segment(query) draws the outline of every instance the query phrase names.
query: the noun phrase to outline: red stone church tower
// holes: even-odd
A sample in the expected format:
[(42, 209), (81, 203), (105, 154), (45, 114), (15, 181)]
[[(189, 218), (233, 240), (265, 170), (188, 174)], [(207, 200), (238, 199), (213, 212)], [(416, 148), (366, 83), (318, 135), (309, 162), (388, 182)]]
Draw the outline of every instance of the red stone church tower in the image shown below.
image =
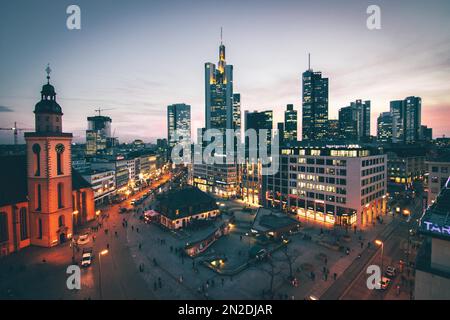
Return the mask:
[(39, 246), (50, 247), (63, 242), (72, 237), (73, 230), (72, 185), (71, 160), (71, 149), (72, 133), (62, 133), (62, 109), (56, 101), (56, 95), (54, 87), (49, 83), (51, 70), (47, 66), (47, 83), (42, 87), (41, 96), (41, 101), (35, 105), (35, 132), (25, 133), (27, 160), (27, 172), (29, 203), (30, 221), (31, 244)]

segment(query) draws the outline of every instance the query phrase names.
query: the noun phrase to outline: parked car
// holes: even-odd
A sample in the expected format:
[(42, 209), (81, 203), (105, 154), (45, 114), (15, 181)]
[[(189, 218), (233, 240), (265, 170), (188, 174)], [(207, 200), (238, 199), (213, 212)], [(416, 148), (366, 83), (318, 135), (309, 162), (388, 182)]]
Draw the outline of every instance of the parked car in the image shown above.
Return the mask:
[(381, 282), (380, 280), (380, 285), (381, 289), (386, 290), (389, 285), (391, 281), (391, 279), (387, 277), (382, 277)]
[(86, 248), (88, 249), (83, 249), (81, 264), (82, 267), (88, 267), (92, 264), (93, 254), (93, 249), (91, 248)]
[(88, 234), (83, 234), (85, 235), (80, 235), (77, 240), (77, 244), (80, 245), (84, 245), (88, 243), (90, 241), (89, 236)]
[(255, 256), (257, 258), (255, 259), (261, 260), (265, 259), (267, 255), (268, 254), (266, 249), (262, 249), (258, 251)]
[(392, 278), (395, 277), (396, 273), (396, 268), (392, 266), (388, 266), (386, 269), (385, 273), (387, 276)]

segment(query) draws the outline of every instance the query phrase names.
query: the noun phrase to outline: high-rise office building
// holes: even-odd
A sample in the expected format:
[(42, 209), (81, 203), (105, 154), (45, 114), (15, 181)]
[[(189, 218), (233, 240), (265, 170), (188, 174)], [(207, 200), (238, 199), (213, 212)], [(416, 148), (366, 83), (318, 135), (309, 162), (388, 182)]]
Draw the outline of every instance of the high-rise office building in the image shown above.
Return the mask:
[[(241, 124), (240, 95), (233, 93), (233, 65), (226, 65), (225, 47), (222, 40), (219, 49), (219, 61), (217, 65), (209, 62), (205, 64), (205, 128), (199, 131), (201, 138), (205, 130), (214, 129), (218, 130), (225, 135), (226, 130), (230, 129), (235, 131), (240, 129)], [(217, 195), (227, 197), (236, 196), (238, 188), (238, 170), (236, 162), (227, 164), (225, 151), (218, 153), (216, 148), (214, 155), (215, 163), (211, 164), (204, 163), (200, 164), (194, 164), (192, 178), (193, 184), (198, 187), (203, 191), (215, 193)], [(226, 136), (224, 136), (223, 145), (216, 143), (217, 148), (226, 148)], [(236, 138), (233, 144), (235, 148), (238, 142)], [(203, 145), (202, 141), (198, 142)]]
[(219, 61), (217, 65), (209, 62), (205, 64), (205, 123), (206, 129), (218, 129), (222, 131), (226, 129), (235, 129), (236, 122), (235, 120), (238, 113), (237, 106), (238, 104), (240, 106), (240, 95), (236, 94), (235, 98), (239, 100), (235, 105), (233, 102), (233, 65), (226, 65), (225, 54), (225, 45), (221, 42), (219, 49)]
[(170, 149), (180, 142), (191, 144), (191, 106), (183, 103), (180, 104), (173, 104), (168, 106), (167, 109), (168, 144)]
[(396, 100), (390, 102), (390, 112), (392, 119), (392, 142), (396, 143), (401, 142), (402, 142), (404, 137), (403, 132), (404, 127), (403, 122), (403, 115), (404, 105), (403, 100)]
[(346, 140), (353, 141), (367, 141), (370, 137), (370, 101), (355, 100), (355, 102), (351, 102), (350, 106), (339, 109), (339, 120), (341, 131), (341, 138)]
[(88, 128), (86, 131), (86, 155), (93, 155), (104, 152), (115, 145), (115, 138), (111, 136), (111, 127), (112, 119), (107, 116), (98, 115), (98, 116), (87, 117), (88, 124)]
[[(245, 111), (245, 130), (253, 129), (256, 130), (258, 145), (259, 147), (261, 141), (265, 140), (266, 145), (270, 146), (271, 142), (273, 123), (273, 110), (268, 110), (266, 111), (260, 111), (262, 112), (255, 111), (253, 112)], [(245, 146), (247, 150), (253, 146), (250, 146), (249, 138), (246, 135), (245, 140)], [(267, 129), (267, 134), (264, 136), (260, 136), (259, 129)]]
[(390, 112), (382, 112), (377, 119), (377, 139), (380, 143), (381, 142), (387, 143), (392, 141), (392, 116)]
[(289, 142), (297, 141), (297, 111), (293, 109), (295, 108), (293, 104), (288, 104), (286, 109), (284, 113), (284, 134), (283, 132), (284, 141)]
[(421, 98), (412, 96), (402, 100), (390, 101), (390, 110), (392, 118), (392, 139), (394, 143), (402, 142), (405, 143), (414, 143), (421, 140)]
[(407, 97), (404, 101), (404, 143), (414, 143), (421, 140), (421, 98), (412, 96), (413, 97)]
[(344, 140), (353, 141), (357, 141), (358, 137), (357, 128), (357, 113), (356, 109), (355, 109), (350, 106), (339, 109), (339, 124), (340, 138)]
[(339, 124), (339, 120), (337, 119), (329, 119), (328, 122), (328, 140), (333, 141), (339, 140), (340, 138)]
[(233, 129), (235, 130), (239, 130), (240, 132), (241, 126), (241, 98), (239, 93), (234, 93), (233, 96)]
[(302, 91), (303, 95), (302, 106), (302, 140), (321, 140), (326, 137), (327, 133), (328, 107), (328, 78), (323, 78), (321, 72), (315, 72), (310, 68), (302, 74)]

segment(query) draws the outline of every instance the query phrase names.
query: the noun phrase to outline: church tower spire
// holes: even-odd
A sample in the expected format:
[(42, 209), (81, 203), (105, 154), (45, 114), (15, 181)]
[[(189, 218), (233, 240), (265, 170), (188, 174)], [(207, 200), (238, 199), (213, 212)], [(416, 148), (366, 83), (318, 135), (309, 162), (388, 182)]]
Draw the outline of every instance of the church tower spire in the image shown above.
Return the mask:
[(56, 94), (55, 89), (50, 83), (50, 76), (51, 70), (48, 64), (45, 70), (47, 74), (47, 84), (43, 85), (41, 92), (41, 100), (35, 106), (35, 126), (36, 132), (49, 132), (58, 133), (62, 132), (62, 109), (56, 101)]
[(72, 133), (62, 133), (62, 109), (56, 101), (56, 95), (54, 87), (50, 83), (50, 76), (51, 70), (48, 65), (46, 69), (47, 77), (47, 83), (43, 85), (41, 92), (41, 99), (34, 108), (36, 131), (24, 133), (27, 147), (27, 173), (31, 237), (31, 244), (40, 246), (49, 247), (62, 243), (73, 236), (73, 229), (72, 182), (71, 151)]

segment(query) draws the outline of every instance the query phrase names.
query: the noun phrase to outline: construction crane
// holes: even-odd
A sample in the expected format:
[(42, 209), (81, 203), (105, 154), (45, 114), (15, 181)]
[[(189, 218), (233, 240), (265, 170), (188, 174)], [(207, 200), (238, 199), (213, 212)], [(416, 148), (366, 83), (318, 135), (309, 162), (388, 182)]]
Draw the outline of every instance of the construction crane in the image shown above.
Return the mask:
[(101, 116), (101, 111), (115, 110), (113, 108), (105, 109), (98, 108), (98, 109), (93, 110), (96, 112), (98, 112), (98, 116)]
[(14, 145), (17, 145), (18, 143), (18, 133), (19, 131), (34, 130), (33, 128), (18, 128), (16, 122), (14, 122), (14, 127), (10, 128), (0, 128), (0, 130), (9, 130), (13, 131), (14, 139)]

